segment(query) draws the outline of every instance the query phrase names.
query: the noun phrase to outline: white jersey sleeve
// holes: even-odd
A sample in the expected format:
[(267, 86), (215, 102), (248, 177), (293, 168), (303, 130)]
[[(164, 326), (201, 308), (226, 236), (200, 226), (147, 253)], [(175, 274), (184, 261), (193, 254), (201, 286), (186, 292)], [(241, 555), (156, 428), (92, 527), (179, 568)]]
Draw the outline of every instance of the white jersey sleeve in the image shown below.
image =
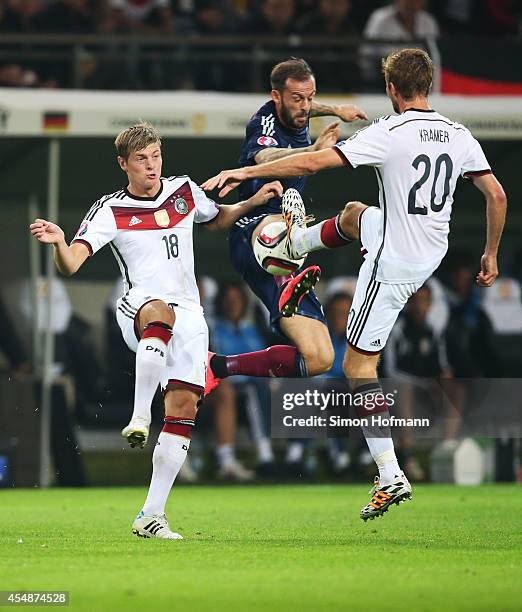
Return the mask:
[(390, 139), (389, 130), (380, 119), (370, 125), (358, 131), (348, 139), (337, 143), (334, 147), (349, 164), (354, 168), (362, 165), (375, 166), (382, 166), (388, 158), (390, 147)]
[(211, 199), (204, 192), (197, 184), (190, 180), (190, 185), (194, 200), (195, 207), (196, 207), (194, 219), (194, 223), (207, 223), (212, 221), (219, 214), (219, 206)]
[(117, 228), (114, 216), (109, 206), (104, 206), (99, 200), (91, 208), (86, 215), (71, 243), (82, 242), (88, 247), (91, 256), (104, 246), (113, 240), (117, 233)]
[(491, 170), (490, 166), (479, 142), (472, 136), (470, 132), (466, 130), (467, 139), (466, 154), (461, 167), (461, 176), (464, 178), (470, 178), (474, 175), (489, 174)]

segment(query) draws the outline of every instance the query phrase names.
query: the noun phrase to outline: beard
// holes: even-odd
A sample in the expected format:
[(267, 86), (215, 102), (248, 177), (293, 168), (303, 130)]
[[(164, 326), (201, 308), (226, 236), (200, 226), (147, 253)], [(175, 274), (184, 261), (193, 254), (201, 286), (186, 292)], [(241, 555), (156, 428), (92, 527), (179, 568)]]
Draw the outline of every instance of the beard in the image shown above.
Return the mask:
[(296, 119), (301, 117), (303, 118), (307, 118), (307, 114), (301, 115), (297, 115), (293, 117), (285, 106), (281, 104), (281, 117), (284, 124), (294, 129), (300, 129), (304, 126), (297, 124)]

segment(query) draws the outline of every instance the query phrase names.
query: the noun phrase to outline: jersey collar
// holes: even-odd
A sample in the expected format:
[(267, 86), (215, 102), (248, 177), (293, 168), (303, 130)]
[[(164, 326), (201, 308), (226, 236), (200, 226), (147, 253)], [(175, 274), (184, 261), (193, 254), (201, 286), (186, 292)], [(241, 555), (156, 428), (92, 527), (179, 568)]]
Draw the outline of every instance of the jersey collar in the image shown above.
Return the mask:
[(124, 191), (127, 197), (128, 197), (135, 200), (142, 201), (155, 201), (161, 194), (163, 190), (163, 181), (160, 181), (160, 188), (157, 193), (153, 196), (137, 196), (129, 192), (127, 187), (124, 187)]
[(433, 109), (422, 109), (412, 108), (408, 108), (404, 110), (403, 113), (410, 111), (426, 113), (432, 113), (437, 112)]

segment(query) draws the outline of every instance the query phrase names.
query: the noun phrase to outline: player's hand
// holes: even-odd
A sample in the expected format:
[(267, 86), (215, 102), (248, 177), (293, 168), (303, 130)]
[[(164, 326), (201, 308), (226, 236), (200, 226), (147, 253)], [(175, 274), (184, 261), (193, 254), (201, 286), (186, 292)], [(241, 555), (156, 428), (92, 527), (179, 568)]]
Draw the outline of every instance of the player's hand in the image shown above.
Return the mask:
[(42, 219), (37, 219), (29, 226), (32, 234), (38, 241), (48, 244), (57, 244), (65, 241), (64, 231), (57, 225)]
[(481, 269), (479, 273), (476, 278), (477, 284), (482, 287), (488, 287), (492, 285), (498, 276), (497, 260), (496, 256), (484, 254), (481, 259)]
[(314, 144), (314, 150), (317, 151), (328, 148), (332, 147), (336, 144), (340, 137), (339, 120), (331, 123), (323, 129), (317, 138)]
[(278, 181), (274, 181), (269, 183), (264, 184), (250, 199), (251, 203), (256, 206), (262, 205), (266, 203), (275, 197), (282, 197), (283, 193), (283, 188), (282, 184)]
[(368, 120), (367, 114), (356, 106), (351, 104), (347, 104), (343, 105), (336, 106), (336, 116), (340, 119), (345, 122), (352, 122), (358, 120)]
[(206, 191), (211, 191), (216, 188), (220, 188), (219, 196), (223, 197), (238, 186), (242, 181), (246, 179), (244, 168), (237, 168), (239, 169), (226, 170), (222, 171), (217, 175), (208, 179), (200, 186)]

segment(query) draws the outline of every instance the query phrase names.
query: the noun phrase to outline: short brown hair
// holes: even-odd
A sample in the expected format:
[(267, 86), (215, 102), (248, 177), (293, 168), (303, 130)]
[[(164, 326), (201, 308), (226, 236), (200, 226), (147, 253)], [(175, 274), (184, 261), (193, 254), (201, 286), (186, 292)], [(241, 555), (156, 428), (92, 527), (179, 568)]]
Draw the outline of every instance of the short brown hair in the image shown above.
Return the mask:
[(272, 69), (270, 79), (272, 89), (276, 90), (280, 92), (284, 89), (287, 79), (291, 78), (301, 82), (314, 77), (314, 73), (309, 65), (304, 59), (292, 57), (291, 58), (275, 65)]
[(134, 125), (120, 132), (116, 138), (114, 143), (117, 151), (117, 155), (127, 160), (131, 153), (141, 150), (152, 144), (157, 142), (161, 145), (161, 138), (159, 133), (153, 125), (147, 122), (143, 122)]
[(424, 50), (418, 49), (404, 49), (391, 54), (387, 58), (382, 60), (382, 70), (387, 83), (393, 83), (398, 92), (404, 100), (410, 100), (419, 95), (423, 96), (427, 96), (431, 88), (433, 76), (433, 63), (429, 56)]

